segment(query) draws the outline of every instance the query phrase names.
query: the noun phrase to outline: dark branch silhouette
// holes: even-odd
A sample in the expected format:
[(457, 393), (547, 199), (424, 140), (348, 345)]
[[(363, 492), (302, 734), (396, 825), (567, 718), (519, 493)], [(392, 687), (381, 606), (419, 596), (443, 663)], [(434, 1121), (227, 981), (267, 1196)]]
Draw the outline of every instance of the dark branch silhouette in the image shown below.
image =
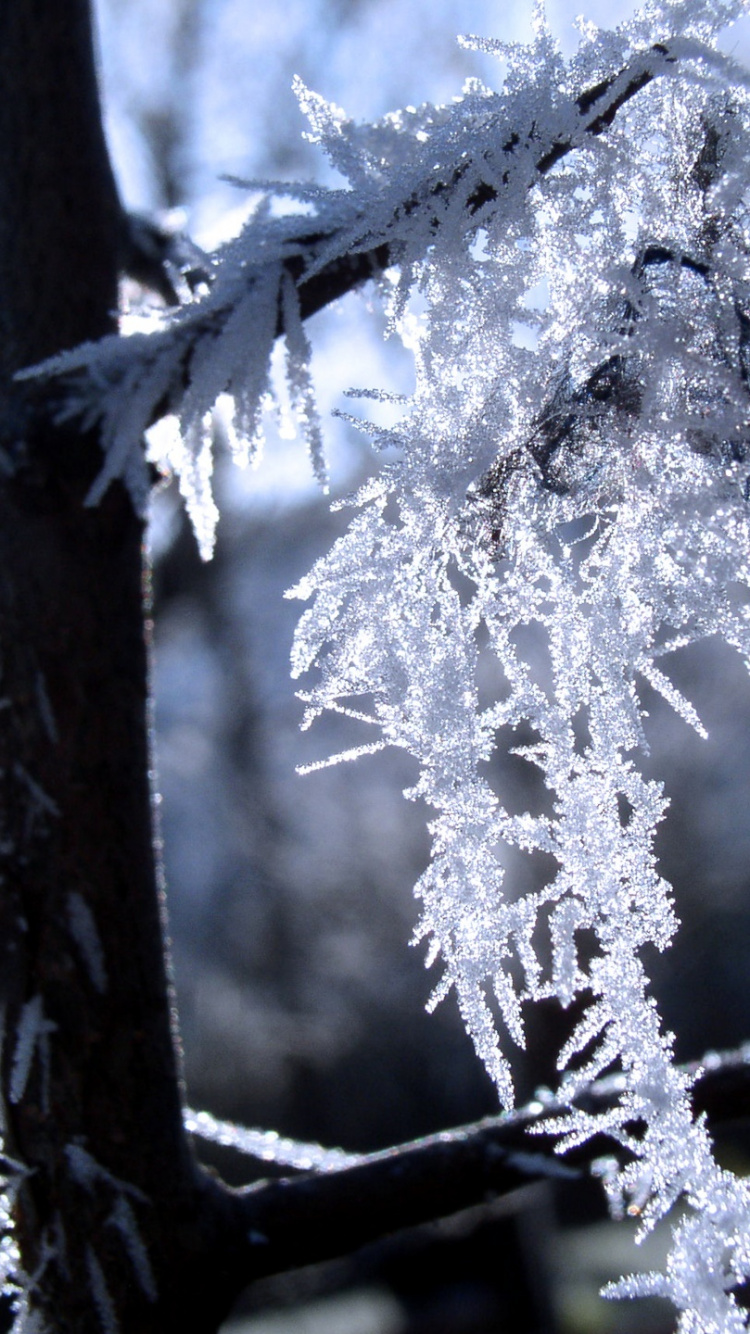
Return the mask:
[[(626, 1153), (615, 1139), (601, 1134), (561, 1157), (553, 1152), (557, 1137), (551, 1125), (569, 1109), (549, 1093), (521, 1109), (362, 1157), (355, 1165), (339, 1170), (259, 1183), (243, 1191), (225, 1191), (219, 1208), (231, 1238), (230, 1249), (238, 1275), (244, 1274), (244, 1282), (345, 1255), (390, 1233), (444, 1217), (507, 1194), (534, 1181), (581, 1179), (599, 1156)], [(750, 1050), (710, 1054), (686, 1069), (696, 1078), (692, 1101), (696, 1114), (705, 1113), (712, 1129), (750, 1119)], [(606, 1112), (617, 1100), (623, 1086), (616, 1076), (596, 1082), (575, 1103), (590, 1114)]]

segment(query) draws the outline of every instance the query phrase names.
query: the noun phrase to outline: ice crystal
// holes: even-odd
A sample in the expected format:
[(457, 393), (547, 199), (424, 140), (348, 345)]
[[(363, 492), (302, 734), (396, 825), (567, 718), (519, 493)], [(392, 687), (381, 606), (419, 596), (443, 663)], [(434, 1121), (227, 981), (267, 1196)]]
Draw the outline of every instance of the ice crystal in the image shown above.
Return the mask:
[(120, 1326), (102, 1266), (95, 1253), (92, 1246), (87, 1246), (86, 1251), (86, 1260), (89, 1276), (90, 1289), (99, 1318), (103, 1334), (120, 1334)]
[[(604, 1130), (627, 1148), (631, 1162), (605, 1176), (613, 1209), (637, 1215), (646, 1230), (680, 1199), (691, 1207), (677, 1228), (667, 1274), (624, 1280), (610, 1294), (660, 1293), (674, 1300), (684, 1331), (746, 1328), (732, 1290), (749, 1277), (750, 1190), (715, 1164), (705, 1125), (691, 1116), (690, 1082), (672, 1063), (672, 1038), (661, 1026), (641, 957), (645, 945), (667, 946), (676, 927), (670, 892), (654, 861), (653, 834), (667, 807), (661, 786), (638, 768), (646, 743), (637, 681), (646, 681), (700, 734), (701, 720), (662, 666), (670, 650), (715, 635), (750, 657), (747, 352), (750, 304), (747, 207), (748, 101), (745, 81), (713, 48), (715, 31), (737, 8), (665, 6), (615, 33), (591, 35), (566, 67), (540, 24), (535, 50), (513, 53), (507, 105), (517, 126), (535, 125), (525, 139), (504, 128), (492, 151), (466, 163), (462, 185), (403, 239), (405, 256), (427, 306), (416, 346), (417, 391), (389, 440), (401, 452), (356, 499), (350, 529), (294, 591), (313, 602), (301, 619), (292, 660), (296, 675), (318, 666), (318, 682), (304, 692), (307, 725), (325, 708), (368, 719), (385, 743), (405, 748), (421, 765), (414, 791), (432, 811), (433, 860), (416, 887), (423, 909), (418, 934), (444, 966), (435, 1001), (451, 991), (504, 1104), (513, 1104), (512, 1075), (501, 1034), (523, 1046), (526, 1003), (555, 996), (565, 1008), (579, 996), (587, 1005), (560, 1055), (560, 1151)], [(523, 725), (530, 740), (518, 751), (540, 774), (550, 798), (546, 811), (510, 814), (486, 777), (497, 739)], [(482, 114), (500, 125), (497, 105), (483, 97), (432, 130), (434, 170), (447, 177), (442, 149)], [(575, 1099), (595, 1077), (616, 1067), (626, 1076), (618, 1106), (596, 1116), (578, 1108)], [(545, 854), (552, 869), (544, 886), (524, 894), (505, 873), (510, 854)], [(353, 150), (340, 147), (341, 119), (318, 121), (342, 168)], [(595, 89), (600, 117), (618, 104), (606, 134), (594, 132), (585, 86)], [(495, 662), (496, 699), (484, 700), (479, 685), (489, 659)], [(636, 78), (639, 96), (619, 101)]]
[(18, 1103), (23, 1098), (35, 1054), (39, 1051), (46, 1080), (48, 1064), (48, 1050), (47, 1046), (49, 1034), (55, 1031), (56, 1025), (44, 1017), (43, 997), (38, 993), (22, 1007), (17, 1028), (12, 1067), (7, 1096), (11, 1103)]
[(147, 1202), (147, 1198), (139, 1188), (117, 1178), (99, 1163), (81, 1144), (71, 1143), (66, 1146), (65, 1153), (71, 1176), (81, 1187), (90, 1192), (98, 1185), (105, 1185), (117, 1194), (128, 1195), (142, 1202)]
[(137, 1281), (148, 1300), (154, 1303), (158, 1298), (158, 1290), (150, 1259), (132, 1206), (123, 1194), (118, 1194), (112, 1212), (107, 1220), (107, 1224), (115, 1229), (120, 1235), (133, 1267)]
[(100, 936), (92, 910), (80, 894), (76, 891), (71, 891), (67, 898), (67, 912), (69, 929), (88, 974), (90, 981), (98, 993), (104, 994), (109, 984), (104, 952)]
[(229, 1121), (217, 1119), (208, 1112), (186, 1109), (183, 1118), (186, 1130), (201, 1139), (227, 1147), (259, 1160), (307, 1171), (313, 1170), (323, 1172), (340, 1170), (355, 1165), (361, 1161), (360, 1157), (337, 1148), (327, 1148), (315, 1143), (302, 1142), (284, 1137), (273, 1131), (248, 1128)]

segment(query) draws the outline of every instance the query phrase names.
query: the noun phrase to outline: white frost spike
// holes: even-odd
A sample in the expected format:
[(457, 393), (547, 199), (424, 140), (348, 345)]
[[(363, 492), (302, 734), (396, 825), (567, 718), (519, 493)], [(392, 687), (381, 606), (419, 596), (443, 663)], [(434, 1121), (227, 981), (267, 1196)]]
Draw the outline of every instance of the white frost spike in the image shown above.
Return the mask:
[(107, 1223), (119, 1232), (134, 1269), (138, 1283), (149, 1301), (154, 1302), (158, 1299), (158, 1289), (148, 1253), (140, 1231), (134, 1211), (125, 1196), (120, 1193)]
[(47, 689), (44, 673), (37, 670), (35, 677), (35, 685), (40, 714), (49, 739), (55, 746), (59, 743), (59, 733), (56, 720)]
[(48, 1034), (55, 1031), (56, 1025), (44, 1017), (42, 996), (38, 993), (22, 1007), (16, 1032), (15, 1048), (8, 1092), (9, 1101), (14, 1104), (19, 1103), (24, 1096), (35, 1052)]
[(183, 1115), (185, 1128), (188, 1132), (208, 1141), (220, 1144), (263, 1161), (294, 1167), (303, 1171), (335, 1171), (355, 1165), (361, 1161), (360, 1157), (336, 1148), (325, 1148), (318, 1144), (301, 1142), (282, 1137), (275, 1132), (248, 1128), (215, 1118), (209, 1112), (186, 1109)]
[(311, 349), (300, 314), (299, 300), (296, 287), (291, 278), (285, 274), (282, 283), (282, 299), (283, 321), (287, 350), (287, 375), (291, 399), (304, 432), (315, 477), (324, 491), (328, 490), (326, 468), (320, 424), (316, 408), (314, 391), (310, 369)]
[(708, 738), (708, 733), (702, 723), (696, 710), (664, 673), (657, 668), (653, 662), (638, 662), (637, 667), (647, 681), (696, 732), (704, 740)]
[(218, 511), (211, 492), (211, 480), (214, 466), (213, 453), (213, 426), (211, 416), (207, 411), (203, 416), (192, 420), (185, 426), (179, 450), (180, 464), (176, 470), (179, 478), (179, 485), (193, 528), (200, 553), (205, 561), (212, 556), (218, 517)]
[(88, 1246), (86, 1250), (86, 1262), (89, 1274), (90, 1288), (101, 1326), (102, 1334), (120, 1334), (120, 1327), (113, 1301), (107, 1285), (104, 1273), (100, 1263), (92, 1247)]
[(387, 743), (381, 742), (361, 745), (318, 761), (311, 762), (297, 767), (296, 771), (301, 777), (339, 764), (353, 761), (367, 755), (372, 755), (384, 749)]
[(28, 1296), (24, 1293), (16, 1310), (14, 1322), (12, 1327), (11, 1334), (53, 1334), (44, 1322), (42, 1315), (39, 1311), (28, 1306)]
[(24, 785), (27, 789), (30, 797), (30, 810), (29, 815), (30, 819), (35, 819), (41, 813), (50, 816), (59, 816), (60, 812), (56, 802), (44, 790), (41, 786), (28, 772), (20, 762), (14, 762), (13, 771), (15, 775)]
[(117, 414), (103, 420), (102, 444), (105, 454), (104, 464), (87, 497), (87, 504), (93, 506), (98, 504), (111, 482), (119, 476), (125, 479), (136, 507), (142, 513), (150, 490), (142, 444), (142, 440), (146, 430), (151, 424), (150, 417), (153, 405), (168, 392), (169, 382), (175, 371), (176, 348), (165, 348), (162, 356), (157, 355), (147, 366), (134, 365), (125, 369), (119, 394)]
[(71, 1174), (78, 1184), (88, 1191), (92, 1191), (97, 1183), (103, 1183), (118, 1193), (126, 1194), (142, 1202), (147, 1202), (147, 1197), (139, 1188), (114, 1176), (108, 1169), (104, 1167), (80, 1144), (71, 1143), (66, 1146), (65, 1151)]
[(102, 995), (106, 992), (108, 981), (104, 952), (96, 923), (90, 907), (77, 891), (73, 891), (68, 894), (68, 922), (71, 935), (76, 945), (94, 988)]
[(325, 150), (334, 166), (354, 185), (364, 183), (367, 174), (361, 158), (346, 133), (348, 127), (344, 111), (307, 87), (299, 77), (295, 76), (292, 87), (302, 111), (310, 123), (311, 131), (307, 137), (313, 142), (320, 143)]

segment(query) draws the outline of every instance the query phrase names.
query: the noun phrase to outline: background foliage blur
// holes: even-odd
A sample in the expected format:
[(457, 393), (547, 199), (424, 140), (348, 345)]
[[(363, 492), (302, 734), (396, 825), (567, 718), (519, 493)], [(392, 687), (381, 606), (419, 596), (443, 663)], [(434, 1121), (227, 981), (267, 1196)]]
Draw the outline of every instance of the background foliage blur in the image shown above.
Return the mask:
[[(331, 719), (303, 735), (287, 658), (299, 605), (282, 598), (346, 522), (314, 487), (302, 444), (292, 437), (280, 386), (281, 422), (269, 421), (266, 461), (250, 475), (220, 464), (217, 482), (223, 512), (214, 562), (203, 566), (170, 486), (156, 498), (153, 521), (156, 751), (168, 902), (189, 1101), (223, 1116), (354, 1149), (370, 1149), (493, 1112), (496, 1100), (449, 999), (432, 1018), (423, 1012), (433, 981), (408, 943), (417, 913), (410, 891), (429, 854), (424, 812), (400, 796), (416, 777), (405, 757), (389, 753), (299, 778), (294, 767), (324, 756), (339, 745)], [(457, 32), (519, 39), (529, 35), (529, 7), (470, 0), (288, 0), (283, 9), (246, 0), (97, 0), (108, 135), (127, 206), (171, 218), (207, 247), (236, 230), (259, 195), (221, 178), (334, 180), (333, 171), (303, 136), (305, 125), (290, 87), (294, 74), (355, 117), (376, 117), (407, 103), (448, 100), (470, 75), (498, 84), (500, 65), (456, 45)], [(673, 804), (658, 847), (684, 925), (675, 947), (655, 965), (658, 991), (683, 1059), (750, 1037), (747, 959), (750, 953), (750, 686), (741, 663), (709, 644), (674, 658), (674, 676), (696, 704), (711, 737), (704, 743), (653, 697), (649, 772), (663, 776)], [(550, 1231), (554, 1217), (596, 1229), (596, 1206), (535, 1188), (511, 1210), (505, 1207), (410, 1240), (406, 1251), (386, 1247), (347, 1277), (346, 1269), (255, 1296), (254, 1305), (358, 1283), (397, 1295), (399, 1304), (324, 1309), (322, 1329), (437, 1331), (670, 1328), (658, 1306), (593, 1303), (597, 1283), (632, 1263), (591, 1244), (591, 1230)], [(333, 496), (346, 494), (375, 464), (365, 436), (329, 413), (360, 409), (342, 396), (350, 385), (409, 392), (411, 367), (405, 351), (384, 340), (384, 321), (366, 290), (314, 319), (314, 369), (329, 442)], [(562, 1020), (548, 1013), (529, 1016), (530, 1052), (517, 1060), (521, 1096), (556, 1078), (545, 1035)], [(534, 775), (513, 757), (497, 760), (497, 782), (522, 794)], [(553, 28), (572, 47), (571, 11), (562, 2), (548, 9)], [(435, 1242), (446, 1247), (443, 1284), (435, 1287)], [(613, 22), (613, 7), (588, 5), (587, 17)], [(247, 1178), (247, 1165), (221, 1158), (221, 1171)], [(126, 288), (126, 303), (143, 296)]]

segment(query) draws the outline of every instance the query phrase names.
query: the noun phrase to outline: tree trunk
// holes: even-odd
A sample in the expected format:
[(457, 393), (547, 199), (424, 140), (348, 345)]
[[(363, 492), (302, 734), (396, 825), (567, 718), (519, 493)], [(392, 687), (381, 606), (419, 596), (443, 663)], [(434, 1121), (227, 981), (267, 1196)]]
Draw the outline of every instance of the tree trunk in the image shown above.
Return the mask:
[(161, 897), (152, 840), (148, 716), (148, 649), (144, 638), (142, 524), (120, 484), (113, 485), (98, 508), (85, 508), (85, 496), (102, 463), (97, 439), (50, 426), (33, 402), (34, 392), (13, 384), (14, 371), (62, 349), (113, 331), (121, 210), (104, 142), (94, 68), (88, 0), (4, 0), (0, 10), (0, 565), (0, 983), (5, 1024), (2, 1076), (6, 1107), (6, 1152), (24, 1168), (14, 1206), (21, 1275), (31, 1276), (28, 1299), (55, 1332), (157, 1331), (216, 1329), (217, 1277), (205, 1271), (206, 1236), (200, 1230), (216, 1213), (200, 1207), (209, 1187), (194, 1166), (182, 1127), (172, 1002), (164, 964)]

